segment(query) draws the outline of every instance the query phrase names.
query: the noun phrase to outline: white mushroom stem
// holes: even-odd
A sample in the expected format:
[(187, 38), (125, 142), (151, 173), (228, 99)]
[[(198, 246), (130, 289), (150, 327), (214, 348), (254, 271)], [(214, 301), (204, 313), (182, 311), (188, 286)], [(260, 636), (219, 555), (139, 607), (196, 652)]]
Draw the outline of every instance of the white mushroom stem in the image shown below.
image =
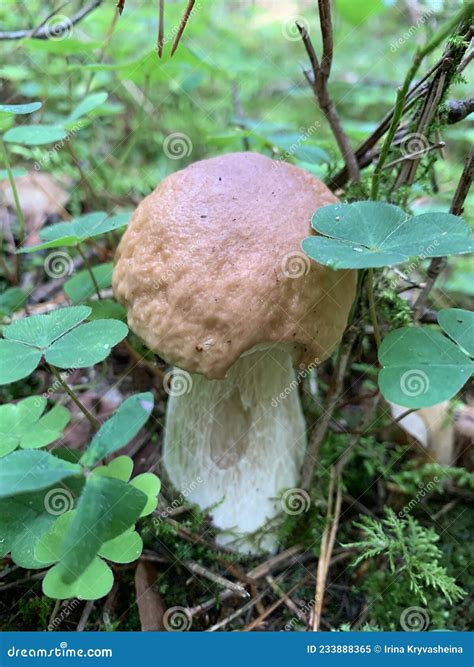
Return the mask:
[(220, 545), (234, 543), (233, 548), (243, 553), (273, 552), (277, 546), (274, 523), (267, 529), (268, 522), (283, 512), (282, 492), (297, 486), (306, 443), (305, 425), (298, 394), (298, 386), (288, 346), (284, 344), (255, 348), (238, 360), (231, 368), (223, 380), (209, 380), (201, 375), (187, 375), (188, 382), (177, 382), (181, 371), (177, 370), (176, 382), (172, 384), (168, 403), (164, 450), (165, 467), (172, 483), (188, 500), (203, 509), (210, 508), (214, 524), (220, 531), (218, 538)]

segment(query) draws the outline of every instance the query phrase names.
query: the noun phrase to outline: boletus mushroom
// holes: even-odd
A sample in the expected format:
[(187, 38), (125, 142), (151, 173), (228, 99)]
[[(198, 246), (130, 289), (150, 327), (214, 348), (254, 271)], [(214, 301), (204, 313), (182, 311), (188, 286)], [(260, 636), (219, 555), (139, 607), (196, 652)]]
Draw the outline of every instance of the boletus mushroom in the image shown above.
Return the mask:
[(355, 293), (356, 276), (354, 271), (335, 271), (310, 261), (300, 249), (300, 242), (311, 232), (310, 221), (315, 209), (338, 201), (322, 182), (298, 167), (251, 152), (239, 152), (199, 161), (165, 178), (137, 209), (118, 247), (112, 283), (117, 299), (127, 307), (129, 327), (166, 362), (177, 367), (176, 386), (169, 391), (164, 444), (164, 464), (171, 482), (188, 500), (210, 510), (214, 524), (219, 530), (218, 541), (242, 552), (275, 551), (275, 530), (265, 528), (281, 511), (281, 493), (298, 484), (307, 438), (294, 368), (307, 369), (329, 357), (342, 336)]

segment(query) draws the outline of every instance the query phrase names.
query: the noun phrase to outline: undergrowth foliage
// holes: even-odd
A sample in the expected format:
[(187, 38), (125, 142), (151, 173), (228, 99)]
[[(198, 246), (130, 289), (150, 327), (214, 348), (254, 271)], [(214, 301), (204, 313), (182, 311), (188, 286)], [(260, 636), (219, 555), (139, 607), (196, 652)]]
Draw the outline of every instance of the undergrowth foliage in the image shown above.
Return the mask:
[[(287, 592), (297, 600), (298, 615), (281, 603), (265, 622), (272, 629), (296, 631), (313, 628), (318, 605), (327, 629), (393, 630), (466, 629), (472, 608), (468, 593), (474, 582), (469, 542), (474, 481), (468, 445), (446, 465), (427, 453), (416, 439), (408, 439), (390, 412), (394, 405), (409, 415), (452, 401), (443, 418), (452, 423), (454, 411), (473, 403), (469, 382), (474, 369), (469, 254), (474, 248), (466, 200), (472, 179), (473, 153), (467, 156), (470, 133), (455, 127), (464, 101), (449, 99), (463, 92), (472, 4), (430, 15), (400, 38), (400, 27), (381, 2), (336, 3), (348, 42), (374, 19), (379, 30), (392, 31), (390, 76), (398, 82), (401, 67), (408, 72), (398, 91), (388, 89), (396, 104), (389, 109), (387, 87), (347, 83), (345, 76), (328, 87), (313, 63), (305, 78), (324, 112), (330, 95), (343, 91), (336, 105), (347, 128), (331, 137), (325, 112), (315, 120), (314, 103), (295, 83), (295, 63), (311, 45), (313, 17), (290, 33), (278, 29), (252, 38), (247, 29), (250, 9), (220, 7), (191, 16), (189, 28), (197, 42), (158, 62), (156, 51), (143, 43), (143, 21), (154, 21), (154, 7), (144, 6), (127, 15), (127, 40), (102, 6), (86, 29), (94, 39), (24, 40), (27, 66), (10, 50), (11, 61), (1, 72), (5, 103), (0, 105), (2, 184), (11, 191), (9, 232), (1, 236), (0, 298), (0, 554), (8, 587), (0, 616), (3, 626), (56, 628), (78, 615), (83, 600), (114, 600), (91, 617), (107, 630), (138, 630), (142, 621), (134, 605), (134, 561), (161, 564), (151, 578), (169, 608), (182, 608), (193, 629), (205, 629), (241, 598), (226, 595), (224, 574), (270, 605)], [(275, 581), (271, 567), (255, 580), (262, 559), (239, 558), (215, 546), (207, 515), (168, 488), (159, 508), (160, 480), (152, 471), (136, 473), (140, 463), (134, 450), (122, 452), (147, 424), (154, 465), (158, 460), (166, 397), (165, 368), (127, 329), (125, 309), (114, 300), (111, 287), (114, 250), (135, 206), (167, 174), (209, 154), (243, 149), (258, 151), (299, 166), (324, 179), (343, 202), (316, 210), (311, 221), (315, 234), (301, 240), (301, 256), (330, 268), (358, 270), (357, 296), (341, 346), (325, 367), (302, 374), (292, 391), (300, 391), (317, 463), (305, 461), (304, 471), (309, 481), (296, 491), (305, 502), (278, 521), (278, 543), (291, 552)], [(42, 222), (34, 242), (20, 193), (21, 178), (43, 172), (65, 178), (70, 198)], [(124, 392), (105, 421), (85, 398), (92, 387), (104, 395), (118, 388)], [(79, 447), (64, 447), (67, 431), (83, 420), (88, 434)], [(359, 56), (368, 72), (377, 58), (370, 43)], [(222, 629), (241, 629), (247, 621), (230, 613)], [(54, 600), (76, 601), (51, 622)], [(197, 113), (217, 98), (224, 100), (211, 114)], [(343, 66), (351, 73), (353, 53), (342, 51)], [(439, 162), (445, 132), (450, 144), (445, 162)], [(271, 58), (260, 59), (261, 41), (270, 49)], [(392, 114), (379, 126), (380, 106)], [(228, 16), (243, 30), (230, 34)], [(28, 595), (24, 581), (45, 596)], [(310, 570), (318, 573), (319, 589), (308, 575)], [(418, 71), (425, 60), (427, 77)], [(112, 596), (115, 577), (118, 601)]]

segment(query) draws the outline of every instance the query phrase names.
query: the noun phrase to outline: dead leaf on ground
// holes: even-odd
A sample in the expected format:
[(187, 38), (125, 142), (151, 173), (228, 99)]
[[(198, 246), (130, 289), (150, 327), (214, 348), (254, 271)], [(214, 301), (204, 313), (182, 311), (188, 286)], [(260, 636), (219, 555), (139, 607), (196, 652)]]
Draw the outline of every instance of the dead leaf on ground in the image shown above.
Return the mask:
[[(27, 236), (25, 244), (32, 245), (39, 242), (39, 232), (49, 216), (56, 214), (65, 219), (70, 217), (64, 207), (69, 199), (69, 193), (62, 188), (59, 183), (46, 173), (35, 171), (21, 177), (15, 178), (15, 182), (21, 207), (24, 215)], [(8, 178), (0, 182), (0, 198), (3, 208), (1, 217), (5, 224), (6, 219), (12, 220), (16, 215), (14, 197)]]

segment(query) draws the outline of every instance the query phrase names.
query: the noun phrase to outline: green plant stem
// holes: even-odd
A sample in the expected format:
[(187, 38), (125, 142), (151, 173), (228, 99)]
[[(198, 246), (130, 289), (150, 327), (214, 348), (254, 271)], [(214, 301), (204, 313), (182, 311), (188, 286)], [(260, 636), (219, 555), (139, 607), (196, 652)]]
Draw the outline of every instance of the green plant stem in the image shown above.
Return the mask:
[(100, 291), (100, 289), (95, 276), (92, 268), (88, 259), (86, 255), (81, 248), (80, 244), (77, 244), (77, 249), (84, 262), (85, 267), (89, 274), (95, 290), (100, 301), (102, 298)]
[(373, 284), (373, 280), (374, 272), (371, 267), (368, 271), (367, 281), (368, 295), (369, 307), (371, 319), (374, 331), (374, 337), (378, 349), (381, 343), (381, 338), (379, 326), (376, 312), (375, 303)]
[(87, 409), (81, 402), (77, 396), (71, 388), (67, 384), (63, 379), (58, 369), (54, 366), (48, 363), (48, 366), (52, 373), (61, 385), (71, 399), (81, 411), (88, 420), (94, 430), (98, 430), (100, 426), (99, 422)]
[(391, 123), (381, 150), (379, 159), (373, 174), (371, 190), (371, 199), (376, 201), (378, 196), (380, 183), (381, 173), (390, 151), (393, 140), (403, 113), (406, 95), (423, 59), (436, 48), (448, 37), (459, 22), (466, 18), (471, 10), (469, 6), (470, 2), (466, 4), (423, 48), (419, 48), (416, 52), (411, 66), (401, 87), (398, 89), (394, 111)]
[(25, 239), (25, 222), (19, 199), (18, 193), (15, 182), (7, 150), (4, 142), (0, 139), (2, 147), (3, 155), (13, 196), (19, 225), (19, 229), (20, 243), (22, 245)]

